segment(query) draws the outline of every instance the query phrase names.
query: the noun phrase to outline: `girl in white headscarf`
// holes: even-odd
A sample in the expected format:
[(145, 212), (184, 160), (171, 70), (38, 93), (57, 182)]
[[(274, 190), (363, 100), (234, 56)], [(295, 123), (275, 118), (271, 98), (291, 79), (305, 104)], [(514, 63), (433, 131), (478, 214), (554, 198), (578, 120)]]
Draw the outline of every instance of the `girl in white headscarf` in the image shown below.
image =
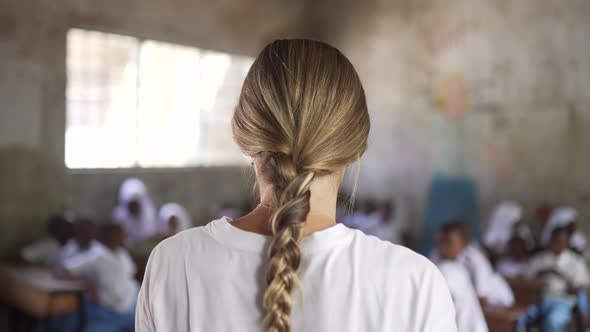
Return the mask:
[(514, 226), (522, 217), (522, 207), (517, 202), (507, 201), (499, 204), (494, 211), (490, 220), (488, 228), (483, 240), (486, 247), (497, 253), (502, 253), (505, 251), (506, 245), (512, 236), (513, 232)]
[(577, 211), (570, 207), (561, 207), (554, 210), (551, 214), (543, 231), (542, 242), (543, 246), (547, 247), (553, 230), (559, 227), (570, 227), (572, 231), (570, 238), (570, 247), (581, 253), (586, 249), (587, 243), (585, 236), (577, 228)]
[(160, 232), (163, 236), (168, 237), (174, 235), (191, 227), (192, 223), (190, 216), (184, 207), (176, 203), (168, 203), (163, 205), (160, 209), (159, 214), (159, 226)]
[(144, 182), (136, 178), (129, 178), (124, 181), (120, 188), (119, 195), (118, 204), (113, 213), (113, 220), (122, 225), (127, 235), (129, 244), (134, 245), (151, 238), (156, 234), (157, 230), (156, 228), (157, 220), (155, 207)]

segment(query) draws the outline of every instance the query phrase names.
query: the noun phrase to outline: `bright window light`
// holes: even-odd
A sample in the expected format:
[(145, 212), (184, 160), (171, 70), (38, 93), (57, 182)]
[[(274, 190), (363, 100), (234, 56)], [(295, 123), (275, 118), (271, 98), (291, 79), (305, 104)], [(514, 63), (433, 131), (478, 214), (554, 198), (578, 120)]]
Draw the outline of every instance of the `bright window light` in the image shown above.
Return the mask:
[(245, 160), (232, 139), (230, 124), (231, 116), (239, 95), (242, 82), (254, 59), (248, 57), (113, 34), (71, 28), (67, 37), (67, 114), (65, 160), (67, 168), (179, 167), (225, 165), (243, 165)]

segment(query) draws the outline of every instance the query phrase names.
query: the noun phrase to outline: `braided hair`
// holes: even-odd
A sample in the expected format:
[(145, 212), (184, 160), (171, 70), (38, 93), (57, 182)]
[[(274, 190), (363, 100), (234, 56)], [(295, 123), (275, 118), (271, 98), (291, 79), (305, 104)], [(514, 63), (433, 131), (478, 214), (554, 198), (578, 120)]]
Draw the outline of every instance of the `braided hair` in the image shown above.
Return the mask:
[(292, 293), (295, 288), (301, 287), (297, 272), (301, 262), (301, 253), (299, 245), (310, 208), (311, 185), (314, 179), (340, 170), (360, 158), (366, 149), (370, 125), (365, 96), (359, 77), (348, 59), (335, 48), (322, 42), (300, 39), (274, 41), (265, 47), (255, 61), (248, 73), (232, 120), (233, 138), (246, 154), (261, 158), (261, 173), (273, 186), (275, 209), (271, 217), (271, 223), (273, 236), (269, 245), (265, 279), (266, 287), (263, 298), (265, 314), (263, 324), (266, 332), (287, 332), (291, 330)]

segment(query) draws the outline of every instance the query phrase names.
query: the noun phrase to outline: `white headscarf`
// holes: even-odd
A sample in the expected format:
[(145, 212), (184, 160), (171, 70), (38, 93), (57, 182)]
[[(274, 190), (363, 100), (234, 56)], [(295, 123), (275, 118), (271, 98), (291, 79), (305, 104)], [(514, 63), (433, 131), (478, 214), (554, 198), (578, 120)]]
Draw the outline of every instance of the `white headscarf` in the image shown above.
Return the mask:
[(192, 226), (192, 222), (189, 214), (184, 207), (176, 203), (166, 203), (160, 208), (159, 213), (160, 231), (167, 234), (168, 224), (171, 217), (176, 217), (178, 221), (178, 226), (177, 233), (188, 229)]
[(546, 247), (549, 243), (553, 230), (559, 227), (565, 227), (575, 221), (577, 217), (577, 211), (570, 207), (561, 207), (554, 210), (551, 214), (544, 228), (542, 236), (542, 244)]
[(503, 252), (507, 243), (510, 239), (513, 232), (513, 226), (522, 218), (522, 207), (518, 203), (511, 201), (507, 201), (499, 204), (495, 209), (490, 220), (487, 231), (484, 237), (484, 243), (487, 247), (499, 252)]
[[(131, 244), (135, 244), (148, 239), (156, 234), (156, 211), (152, 200), (149, 194), (145, 183), (136, 178), (128, 178), (122, 184), (119, 191), (118, 205), (113, 212), (113, 217), (114, 221), (119, 222), (125, 229), (128, 239)], [(130, 201), (135, 201), (139, 202), (141, 210), (139, 216), (132, 216), (129, 212), (127, 205)]]

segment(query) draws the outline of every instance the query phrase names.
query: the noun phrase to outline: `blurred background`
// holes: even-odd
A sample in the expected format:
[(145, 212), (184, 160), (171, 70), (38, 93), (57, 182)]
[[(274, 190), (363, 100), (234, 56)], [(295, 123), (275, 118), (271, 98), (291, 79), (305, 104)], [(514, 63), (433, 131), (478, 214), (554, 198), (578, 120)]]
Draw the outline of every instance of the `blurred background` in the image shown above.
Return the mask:
[[(250, 164), (233, 143), (229, 122), (244, 78), (258, 51), (272, 39), (301, 37), (327, 41), (345, 53), (356, 68), (365, 87), (372, 123), (369, 149), (361, 161), (356, 204), (380, 205), (391, 203), (406, 246), (428, 255), (439, 223), (458, 218), (469, 224), (475, 241), (485, 232), (494, 208), (502, 201), (517, 201), (522, 207), (521, 223), (534, 223), (541, 209), (568, 206), (576, 209), (579, 228), (584, 234), (590, 231), (590, 81), (590, 2), (583, 0), (457, 0), (289, 1), (253, 0), (231, 1), (176, 0), (36, 1), (0, 0), (0, 257), (14, 259), (24, 246), (45, 237), (49, 216), (69, 214), (90, 218), (99, 225), (113, 219), (113, 210), (121, 202), (120, 186), (128, 177), (142, 180), (156, 209), (170, 201), (185, 207), (193, 226), (204, 225), (219, 214), (240, 214), (255, 202)], [(343, 196), (350, 192), (353, 180), (344, 184)], [(353, 215), (342, 208), (342, 221)]]

